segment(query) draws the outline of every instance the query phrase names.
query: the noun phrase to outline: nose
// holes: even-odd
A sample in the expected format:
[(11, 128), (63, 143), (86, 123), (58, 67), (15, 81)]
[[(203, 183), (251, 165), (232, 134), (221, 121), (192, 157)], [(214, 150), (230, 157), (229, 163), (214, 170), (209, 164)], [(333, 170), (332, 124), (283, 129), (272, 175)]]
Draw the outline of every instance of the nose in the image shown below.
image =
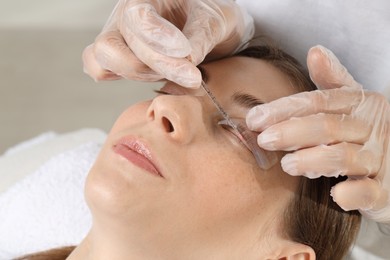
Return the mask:
[(174, 141), (184, 144), (190, 143), (196, 136), (201, 134), (204, 125), (203, 118), (203, 110), (201, 100), (193, 96), (183, 95), (179, 96), (169, 95), (164, 95), (154, 98), (147, 111), (147, 117), (152, 123), (156, 125), (157, 129), (169, 138)]

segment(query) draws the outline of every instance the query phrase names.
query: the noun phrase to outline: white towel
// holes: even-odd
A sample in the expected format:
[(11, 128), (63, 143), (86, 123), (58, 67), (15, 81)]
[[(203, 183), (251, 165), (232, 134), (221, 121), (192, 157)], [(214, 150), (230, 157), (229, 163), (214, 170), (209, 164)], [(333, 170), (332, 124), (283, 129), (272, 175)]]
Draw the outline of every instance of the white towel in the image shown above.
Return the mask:
[(87, 233), (91, 225), (91, 217), (83, 196), (85, 178), (100, 149), (101, 144), (96, 142), (83, 145), (53, 157), (45, 163), (38, 169), (0, 195), (0, 260), (8, 259), (28, 253), (35, 252), (66, 245), (77, 245)]

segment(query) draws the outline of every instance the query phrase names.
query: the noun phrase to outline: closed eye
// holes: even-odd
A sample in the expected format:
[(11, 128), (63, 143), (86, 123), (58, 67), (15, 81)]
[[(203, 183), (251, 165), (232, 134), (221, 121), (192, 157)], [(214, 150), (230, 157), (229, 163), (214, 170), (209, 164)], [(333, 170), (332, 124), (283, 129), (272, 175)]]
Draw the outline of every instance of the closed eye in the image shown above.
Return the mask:
[(244, 138), (243, 137), (238, 131), (228, 124), (226, 120), (222, 120), (217, 123), (222, 126), (222, 128), (228, 131), (232, 134), (239, 140), (242, 145), (249, 149)]
[(274, 166), (277, 161), (277, 156), (273, 153), (267, 153), (257, 145), (257, 134), (252, 132), (244, 127), (242, 123), (236, 122), (239, 120), (231, 119), (237, 127), (239, 129), (235, 129), (226, 122), (226, 120), (223, 120), (217, 123), (222, 125), (224, 129), (232, 134), (239, 140), (241, 144), (245, 146), (250, 153), (254, 156), (254, 158), (261, 169), (266, 170)]
[(171, 93), (165, 92), (167, 91), (159, 90), (153, 90), (154, 92), (160, 95), (171, 95)]

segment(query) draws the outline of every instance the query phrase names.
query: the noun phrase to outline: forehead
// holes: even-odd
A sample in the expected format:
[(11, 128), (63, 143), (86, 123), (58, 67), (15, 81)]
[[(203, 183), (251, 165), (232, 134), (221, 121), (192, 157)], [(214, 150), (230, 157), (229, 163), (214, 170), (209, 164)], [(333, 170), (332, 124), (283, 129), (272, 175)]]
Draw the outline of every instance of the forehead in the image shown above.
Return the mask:
[(207, 74), (207, 84), (216, 96), (222, 97), (229, 96), (238, 91), (244, 93), (250, 94), (256, 97), (266, 103), (279, 98), (297, 93), (297, 92), (287, 75), (283, 73), (278, 69), (269, 63), (260, 59), (245, 57), (232, 57), (212, 62), (202, 65)]

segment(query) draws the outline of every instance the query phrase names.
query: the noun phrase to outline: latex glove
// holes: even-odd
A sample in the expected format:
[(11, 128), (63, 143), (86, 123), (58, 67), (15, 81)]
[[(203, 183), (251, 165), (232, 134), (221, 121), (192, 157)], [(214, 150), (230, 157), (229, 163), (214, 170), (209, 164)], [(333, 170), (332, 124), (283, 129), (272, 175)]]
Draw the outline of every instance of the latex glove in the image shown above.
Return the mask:
[(390, 221), (390, 146), (389, 142), (390, 134), (390, 106), (385, 97), (377, 93), (366, 91), (358, 84), (333, 54), (322, 46), (317, 46), (310, 50), (308, 56), (308, 64), (310, 75), (320, 90), (309, 92), (300, 93), (258, 106), (249, 111), (247, 118), (248, 127), (255, 131), (262, 132), (258, 137), (258, 145), (267, 150), (274, 150), (295, 151), (284, 156), (281, 162), (284, 171), (294, 176), (301, 175), (311, 178), (316, 178), (320, 176), (333, 176), (346, 175), (349, 179), (334, 186), (331, 193), (335, 202), (345, 210), (351, 210), (358, 209), (364, 216), (375, 221), (385, 223)]
[(83, 53), (84, 71), (96, 80), (109, 80), (122, 78), (147, 81), (155, 81), (165, 78), (186, 87), (196, 88), (200, 86), (201, 80), (201, 73), (196, 67), (208, 55), (207, 59), (215, 59), (232, 53), (243, 43), (252, 38), (254, 31), (253, 19), (232, 0), (119, 0), (111, 16), (102, 31), (93, 44), (87, 47)]

